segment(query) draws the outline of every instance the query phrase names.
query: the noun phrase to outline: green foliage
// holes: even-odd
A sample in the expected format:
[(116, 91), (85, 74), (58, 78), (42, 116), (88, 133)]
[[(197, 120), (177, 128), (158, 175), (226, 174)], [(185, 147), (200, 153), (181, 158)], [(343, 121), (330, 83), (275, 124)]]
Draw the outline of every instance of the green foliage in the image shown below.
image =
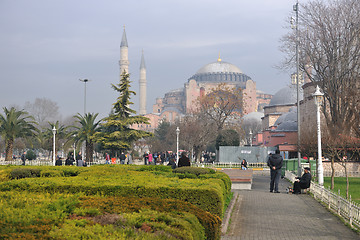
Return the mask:
[(129, 106), (133, 104), (130, 100), (131, 95), (136, 93), (130, 90), (130, 84), (129, 75), (125, 72), (120, 76), (122, 77), (120, 83), (116, 85), (113, 84), (112, 87), (115, 91), (119, 92), (119, 96), (113, 106), (112, 112), (109, 116), (105, 118), (101, 128), (101, 132), (95, 134), (94, 138), (97, 142), (101, 144), (103, 148), (108, 149), (114, 152), (117, 151), (124, 151), (130, 149), (132, 143), (139, 139), (148, 137), (153, 135), (151, 133), (144, 131), (132, 129), (131, 125), (135, 124), (139, 124), (148, 123), (148, 118), (141, 116), (136, 116), (131, 114), (136, 114), (136, 111), (131, 109)]
[(73, 117), (76, 119), (76, 125), (72, 126), (75, 130), (69, 133), (68, 136), (76, 136), (73, 140), (79, 144), (80, 144), (85, 141), (86, 153), (86, 162), (92, 162), (93, 160), (94, 141), (94, 137), (95, 135), (99, 130), (100, 121), (96, 121), (96, 119), (98, 115), (98, 113), (94, 114), (95, 113), (87, 113), (83, 115), (79, 113)]
[(61, 169), (63, 173), (64, 176), (67, 177), (77, 176), (79, 174), (80, 170), (78, 168), (70, 167), (62, 167)]
[(40, 171), (39, 169), (27, 168), (14, 168), (10, 173), (10, 178), (13, 179), (29, 178), (40, 177)]
[(214, 174), (215, 172), (215, 170), (208, 168), (189, 167), (188, 167), (180, 167), (182, 168), (177, 168), (172, 171), (175, 173), (188, 173), (193, 174), (197, 176), (201, 175), (202, 174)]
[(0, 192), (0, 239), (50, 239), (49, 233), (51, 229), (69, 215), (75, 207), (78, 202), (73, 196), (55, 194), (23, 192), (12, 191), (8, 192)]
[(220, 239), (220, 229), (221, 221), (219, 217), (201, 209), (187, 202), (182, 201), (173, 199), (151, 198), (119, 197), (94, 197), (90, 196), (88, 197), (82, 197), (80, 207), (81, 209), (86, 208), (92, 209), (94, 208), (99, 209), (100, 212), (105, 213), (113, 214), (114, 213), (134, 212), (138, 212), (145, 209), (150, 209), (161, 212), (171, 212), (175, 213), (180, 212), (187, 212), (193, 214), (197, 217), (199, 221), (205, 229), (206, 235), (208, 239)]
[(57, 170), (43, 170), (42, 172), (41, 170), (40, 177), (63, 177), (63, 172), (61, 172)]
[[(46, 239), (55, 238), (78, 239), (97, 236), (101, 239), (109, 239), (112, 233), (120, 239), (147, 239), (152, 238), (157, 239), (205, 239), (204, 230), (207, 239), (220, 239), (220, 218), (223, 214), (225, 201), (229, 195), (231, 183), (227, 175), (208, 169), (184, 168), (180, 173), (172, 171), (170, 167), (164, 166), (152, 166), (102, 165), (89, 168), (63, 167), (32, 167), (43, 177), (18, 179), (4, 177), (4, 181), (0, 183), (0, 199), (6, 199), (0, 205), (0, 214), (0, 228), (6, 225), (16, 224), (16, 227), (0, 232), (0, 238), (9, 238)], [(32, 168), (26, 167), (11, 167), (0, 166), (0, 176), (6, 176), (21, 169), (27, 170)], [(19, 220), (16, 216), (2, 217), (8, 214), (15, 214), (24, 209), (28, 209), (23, 213), (19, 214)], [(178, 175), (191, 176), (181, 179)], [(143, 212), (147, 209), (157, 212)], [(112, 217), (118, 218), (111, 223)]]
[[(353, 201), (360, 203), (360, 178), (356, 177), (349, 177), (349, 196), (351, 195)], [(334, 191), (337, 195), (339, 189), (340, 193), (343, 198), (346, 198), (346, 178), (344, 177), (335, 177), (334, 180), (335, 182), (334, 187)], [(329, 188), (331, 185), (331, 178), (329, 177), (324, 177), (324, 187)]]
[(31, 160), (35, 160), (36, 158), (36, 153), (34, 151), (30, 150), (28, 150), (26, 154), (26, 159)]
[(219, 134), (216, 139), (216, 149), (219, 150), (219, 147), (222, 146), (239, 146), (240, 142), (239, 134), (234, 130), (232, 129), (228, 129), (226, 130), (222, 130)]
[(27, 112), (23, 111), (18, 111), (13, 107), (9, 109), (5, 107), (3, 108), (5, 115), (0, 114), (0, 134), (4, 139), (6, 143), (6, 160), (9, 161), (12, 159), (13, 149), (13, 145), (16, 138), (27, 138), (33, 136), (36, 131), (38, 131), (35, 126), (36, 124), (33, 117), (29, 116)]

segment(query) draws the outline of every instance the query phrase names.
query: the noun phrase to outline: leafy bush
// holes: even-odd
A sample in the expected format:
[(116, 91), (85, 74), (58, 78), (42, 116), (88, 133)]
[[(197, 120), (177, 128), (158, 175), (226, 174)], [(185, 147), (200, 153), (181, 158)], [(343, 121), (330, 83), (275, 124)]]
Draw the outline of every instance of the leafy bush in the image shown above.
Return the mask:
[(55, 170), (43, 170), (42, 172), (41, 170), (40, 177), (63, 177), (62, 172)]
[(214, 174), (216, 171), (212, 169), (207, 168), (189, 167), (181, 167), (173, 170), (174, 173), (186, 173), (193, 174), (197, 176), (201, 175), (202, 174)]
[[(156, 197), (177, 199), (189, 202), (204, 210), (221, 217), (223, 213), (224, 202), (227, 195), (227, 189), (223, 179), (225, 174), (221, 173), (199, 175), (202, 176), (209, 176), (209, 178), (185, 179), (174, 178), (174, 173), (170, 172), (158, 175), (153, 172), (145, 171), (137, 171), (138, 167), (126, 166), (117, 166), (113, 167), (101, 166), (94, 166), (90, 168), (82, 168), (78, 176), (69, 178), (41, 178), (20, 180), (16, 181), (0, 182), (0, 190), (7, 191), (12, 189), (56, 193), (83, 193), (87, 195), (95, 195), (100, 194), (110, 196)], [(53, 168), (45, 167), (44, 169), (55, 169)], [(171, 174), (171, 178), (166, 176)]]
[(80, 198), (81, 204), (79, 205), (80, 209), (75, 211), (86, 212), (86, 210), (79, 210), (82, 209), (90, 209), (90, 211), (95, 208), (99, 210), (101, 213), (118, 214), (128, 212), (138, 212), (145, 209), (149, 209), (161, 212), (171, 212), (175, 213), (182, 212), (187, 212), (195, 215), (204, 228), (206, 233), (207, 239), (220, 239), (220, 232), (221, 220), (219, 217), (201, 209), (187, 202), (173, 199), (149, 198), (121, 197), (107, 196), (109, 197), (91, 196), (85, 196)]
[(70, 167), (63, 167), (62, 170), (64, 176), (66, 177), (70, 177), (77, 176), (80, 172), (78, 168)]
[(40, 169), (26, 168), (14, 168), (10, 173), (10, 178), (13, 179), (29, 178), (40, 177)]
[(36, 158), (36, 153), (32, 150), (28, 150), (26, 153), (26, 159), (31, 160), (35, 160)]

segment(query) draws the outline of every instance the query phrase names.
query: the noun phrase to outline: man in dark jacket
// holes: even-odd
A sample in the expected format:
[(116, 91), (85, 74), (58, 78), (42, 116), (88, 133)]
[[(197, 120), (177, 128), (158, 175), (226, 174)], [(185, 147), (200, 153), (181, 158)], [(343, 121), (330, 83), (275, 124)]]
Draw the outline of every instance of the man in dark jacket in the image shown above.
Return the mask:
[(297, 178), (294, 183), (293, 189), (293, 193), (295, 194), (299, 194), (301, 193), (301, 189), (306, 189), (310, 187), (311, 180), (312, 176), (311, 175), (309, 166), (304, 168), (304, 173), (301, 178)]
[(271, 172), (270, 193), (271, 192), (279, 193), (278, 186), (281, 175), (281, 169), (283, 165), (283, 159), (281, 155), (279, 150), (276, 150), (274, 154), (269, 157), (269, 165)]
[(190, 162), (189, 158), (187, 156), (186, 152), (182, 152), (181, 158), (179, 159), (178, 163), (178, 167), (190, 166), (191, 165)]

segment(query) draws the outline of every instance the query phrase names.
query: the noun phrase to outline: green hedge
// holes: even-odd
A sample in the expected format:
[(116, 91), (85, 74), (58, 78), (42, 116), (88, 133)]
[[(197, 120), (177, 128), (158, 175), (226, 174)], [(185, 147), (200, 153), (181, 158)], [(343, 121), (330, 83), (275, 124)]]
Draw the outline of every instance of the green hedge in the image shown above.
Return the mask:
[[(0, 239), (164, 239), (205, 239), (205, 235), (204, 226), (210, 226), (208, 219), (213, 219), (216, 223), (217, 218), (206, 212), (201, 213), (201, 210), (195, 208), (190, 204), (175, 202), (181, 206), (178, 210), (172, 211), (168, 208), (172, 204), (166, 204), (166, 200), (156, 199), (147, 199), (147, 201), (161, 204), (157, 207), (151, 206), (140, 208), (138, 204), (137, 199), (123, 198), (119, 199), (98, 197), (96, 198), (84, 196), (80, 198), (74, 195), (54, 194), (43, 194), (27, 192), (11, 192), (0, 192), (0, 197), (2, 200), (0, 203)], [(119, 208), (118, 205), (125, 202), (133, 202), (133, 208)], [(213, 236), (207, 234), (207, 239), (220, 239), (211, 237)], [(91, 204), (90, 208), (86, 208), (89, 203)], [(105, 211), (103, 202), (106, 204)], [(205, 224), (199, 223), (205, 221)]]
[(220, 239), (220, 234), (221, 220), (219, 217), (201, 209), (189, 203), (183, 201), (171, 199), (149, 198), (120, 197), (115, 197), (85, 196), (80, 198), (81, 203), (80, 207), (88, 209), (98, 209), (102, 213), (112, 213), (133, 212), (137, 212), (143, 209), (149, 209), (161, 212), (187, 212), (195, 215), (199, 220), (202, 225), (205, 229), (206, 235), (208, 239)]
[[(35, 178), (14, 180), (0, 183), (0, 189), (2, 191), (15, 189), (20, 190), (27, 190), (39, 192), (52, 192), (73, 193), (82, 192), (88, 195), (95, 195), (100, 194), (112, 196), (156, 197), (163, 198), (179, 199), (193, 204), (204, 210), (221, 217), (223, 216), (223, 210), (224, 202), (229, 191), (226, 175), (221, 173), (208, 174), (200, 175), (198, 179), (188, 179), (190, 178), (179, 179), (173, 172), (162, 172), (165, 174), (155, 174), (149, 171), (139, 171), (135, 168), (109, 165), (112, 167), (102, 166), (81, 169), (77, 176), (71, 177), (43, 178)], [(66, 167), (53, 168), (52, 169), (60, 170)], [(75, 167), (67, 167), (74, 169), (80, 169)], [(168, 167), (163, 169), (169, 169)]]

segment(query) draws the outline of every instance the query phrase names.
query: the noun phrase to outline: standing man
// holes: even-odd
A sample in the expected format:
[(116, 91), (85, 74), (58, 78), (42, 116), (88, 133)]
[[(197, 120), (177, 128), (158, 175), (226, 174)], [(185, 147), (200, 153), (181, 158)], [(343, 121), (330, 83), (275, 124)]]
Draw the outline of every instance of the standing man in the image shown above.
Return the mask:
[(23, 165), (25, 165), (26, 159), (26, 152), (25, 150), (21, 156), (22, 164)]
[(271, 172), (270, 193), (271, 192), (279, 193), (278, 188), (279, 181), (281, 176), (281, 169), (283, 165), (283, 159), (281, 155), (279, 150), (276, 150), (274, 154), (269, 157), (269, 165)]
[(122, 153), (121, 151), (120, 158), (120, 164), (125, 164), (126, 156), (123, 151)]

